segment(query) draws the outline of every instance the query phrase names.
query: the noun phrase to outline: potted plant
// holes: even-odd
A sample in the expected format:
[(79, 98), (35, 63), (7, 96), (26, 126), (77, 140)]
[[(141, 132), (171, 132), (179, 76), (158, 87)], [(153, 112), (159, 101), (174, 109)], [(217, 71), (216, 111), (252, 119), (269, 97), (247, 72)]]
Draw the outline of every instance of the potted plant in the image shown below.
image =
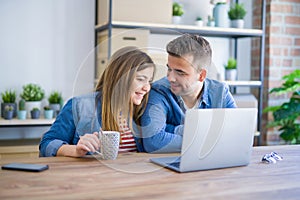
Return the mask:
[(50, 108), (52, 109), (54, 113), (53, 112), (54, 117), (56, 117), (60, 111), (60, 110), (63, 105), (63, 100), (62, 95), (61, 93), (57, 91), (52, 91), (54, 92), (51, 92), (48, 98)]
[(176, 2), (174, 2), (173, 5), (172, 9), (173, 21), (174, 24), (180, 24), (182, 15), (184, 14), (183, 6), (180, 4)]
[(16, 117), (16, 113), (17, 105), (15, 101), (16, 101), (16, 92), (12, 90), (7, 90), (3, 93), (1, 93), (3, 103), (2, 101), (1, 106), (1, 117), (4, 117), (4, 111), (6, 106), (12, 106), (14, 111), (13, 113), (13, 117)]
[(215, 22), (214, 17), (213, 17), (209, 15), (208, 17), (207, 26), (214, 27), (215, 26)]
[(4, 117), (3, 115), (4, 119), (9, 120), (13, 118), (14, 108), (12, 105), (6, 105), (4, 109)]
[(49, 106), (45, 106), (44, 109), (44, 118), (47, 119), (52, 119), (53, 117), (53, 111)]
[(235, 58), (229, 58), (227, 64), (223, 67), (225, 67), (225, 80), (234, 81), (237, 79), (237, 62)]
[(23, 91), (20, 96), (23, 99), (26, 101), (25, 106), (27, 112), (27, 116), (28, 118), (30, 117), (29, 114), (31, 110), (35, 107), (41, 109), (41, 101), (44, 97), (44, 91), (39, 85), (30, 83), (23, 86)]
[(20, 99), (19, 104), (19, 109), (17, 115), (18, 113), (18, 119), (22, 120), (26, 119), (26, 114), (27, 112), (25, 108), (25, 101), (24, 99)]
[(263, 111), (264, 113), (271, 112), (273, 116), (274, 120), (268, 123), (268, 127), (279, 127), (280, 137), (288, 143), (293, 144), (300, 144), (300, 124), (299, 120), (300, 114), (300, 70), (298, 69), (287, 75), (282, 78), (284, 81), (280, 87), (274, 88), (269, 93), (274, 93), (278, 95), (289, 94), (289, 101), (276, 106), (272, 106), (266, 107)]
[(198, 16), (197, 16), (195, 20), (195, 25), (202, 27), (203, 26), (203, 22), (202, 17)]
[(233, 5), (228, 12), (229, 19), (231, 20), (231, 27), (234, 28), (243, 28), (244, 26), (244, 18), (247, 12), (246, 11), (243, 4), (242, 4), (237, 3)]
[(31, 115), (31, 118), (34, 119), (39, 119), (40, 117), (40, 109), (36, 107), (35, 107), (30, 111)]

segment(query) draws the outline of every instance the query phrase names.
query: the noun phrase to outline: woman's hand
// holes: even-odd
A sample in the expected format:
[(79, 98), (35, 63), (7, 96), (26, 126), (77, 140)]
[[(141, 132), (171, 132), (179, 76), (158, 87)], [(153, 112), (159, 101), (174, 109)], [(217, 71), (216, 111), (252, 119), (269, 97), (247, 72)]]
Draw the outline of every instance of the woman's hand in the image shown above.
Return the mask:
[(82, 136), (80, 136), (80, 140), (78, 142), (76, 146), (76, 153), (78, 157), (80, 157), (86, 155), (87, 152), (94, 152), (100, 148), (99, 133), (97, 132), (92, 133), (94, 134), (86, 134)]

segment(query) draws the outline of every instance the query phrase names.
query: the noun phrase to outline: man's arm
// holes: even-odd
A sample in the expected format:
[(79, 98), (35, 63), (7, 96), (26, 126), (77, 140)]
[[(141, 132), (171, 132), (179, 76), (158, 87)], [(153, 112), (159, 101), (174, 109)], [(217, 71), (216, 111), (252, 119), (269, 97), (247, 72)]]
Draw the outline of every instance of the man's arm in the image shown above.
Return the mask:
[(170, 111), (170, 104), (168, 107), (167, 105), (169, 102), (160, 94), (156, 92), (152, 91), (149, 100), (149, 102), (143, 115), (141, 121), (141, 125), (143, 141), (144, 148), (146, 152), (158, 153), (169, 152), (180, 152), (182, 143), (183, 125), (171, 124), (167, 124), (167, 116)]

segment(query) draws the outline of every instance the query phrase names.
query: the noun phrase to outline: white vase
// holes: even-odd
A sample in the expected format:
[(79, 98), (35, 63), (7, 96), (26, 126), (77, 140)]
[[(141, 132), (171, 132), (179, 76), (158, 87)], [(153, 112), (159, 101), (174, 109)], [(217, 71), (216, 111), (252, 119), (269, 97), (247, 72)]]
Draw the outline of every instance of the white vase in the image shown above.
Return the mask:
[(27, 118), (31, 118), (31, 114), (30, 113), (33, 108), (39, 108), (37, 109), (41, 110), (41, 101), (26, 101), (25, 104), (25, 109), (27, 112)]
[(238, 19), (236, 20), (231, 20), (231, 27), (234, 28), (244, 28), (244, 20), (242, 19)]
[(173, 16), (172, 19), (173, 24), (181, 24), (181, 21), (182, 17), (180, 16)]
[(215, 20), (215, 26), (218, 27), (229, 27), (228, 9), (228, 5), (226, 4), (217, 4), (213, 9), (213, 16)]

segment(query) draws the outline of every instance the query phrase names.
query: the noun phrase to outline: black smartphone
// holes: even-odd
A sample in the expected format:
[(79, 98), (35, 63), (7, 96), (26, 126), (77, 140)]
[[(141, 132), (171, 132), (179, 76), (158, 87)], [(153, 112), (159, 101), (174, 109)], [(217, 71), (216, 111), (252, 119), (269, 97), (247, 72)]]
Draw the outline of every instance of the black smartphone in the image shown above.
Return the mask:
[(49, 169), (49, 167), (48, 165), (40, 164), (35, 164), (19, 163), (12, 163), (8, 164), (4, 165), (3, 164), (2, 169), (11, 170), (27, 171), (32, 172), (39, 172)]

